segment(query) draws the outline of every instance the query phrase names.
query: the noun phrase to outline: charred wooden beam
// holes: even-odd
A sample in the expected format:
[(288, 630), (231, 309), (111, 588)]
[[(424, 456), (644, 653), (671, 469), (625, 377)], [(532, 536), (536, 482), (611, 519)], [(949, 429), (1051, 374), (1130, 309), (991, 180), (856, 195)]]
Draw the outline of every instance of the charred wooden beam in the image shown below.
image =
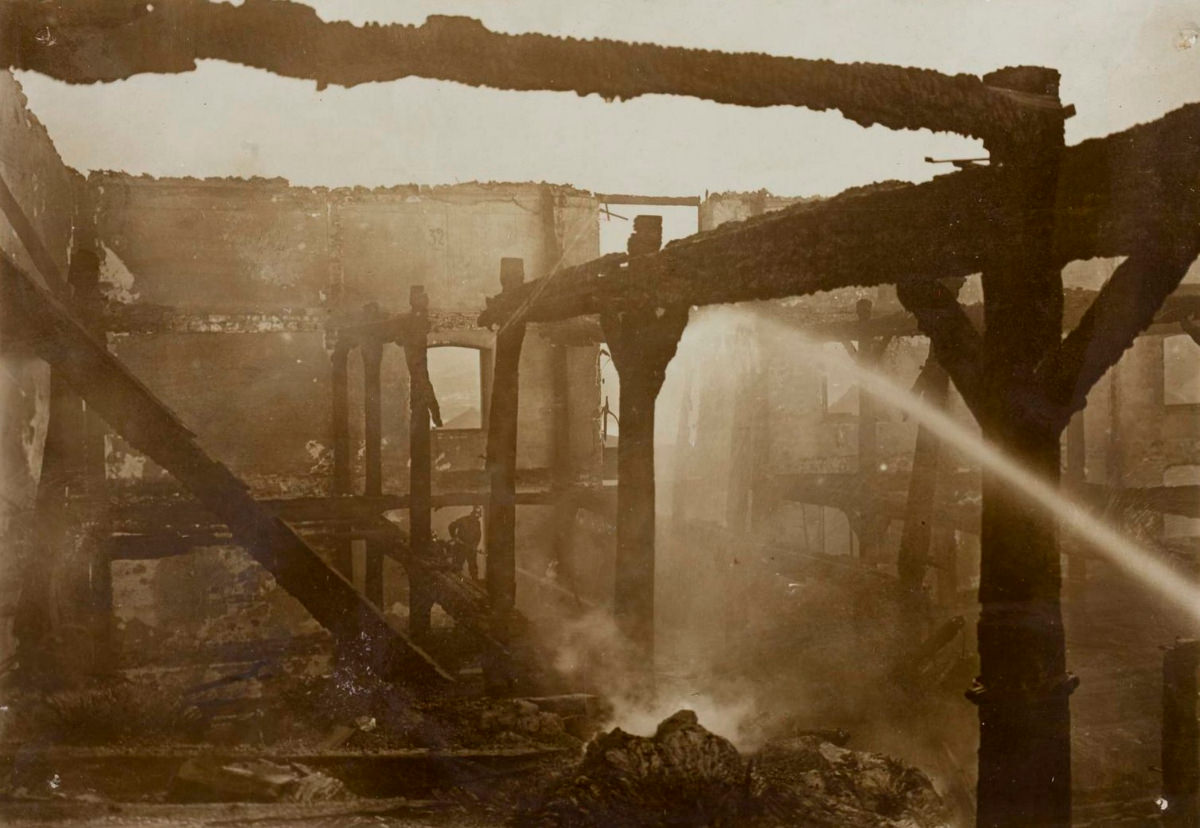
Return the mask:
[(130, 304), (111, 303), (105, 308), (106, 326), (111, 332), (131, 334), (200, 333), (236, 334), (245, 333), (318, 333), (326, 329), (327, 310), (319, 308), (311, 308), (232, 312), (219, 310), (181, 308), (145, 302)]
[[(423, 286), (413, 286), (410, 291), (414, 333), (404, 347), (409, 379), (409, 436), (410, 440), (409, 527), (411, 555), (419, 561), (428, 558), (431, 552), (432, 536), (431, 516), (432, 490), (431, 418), (441, 425), (440, 412), (428, 372), (427, 347), (429, 324), (427, 315), (429, 300)], [(410, 600), (409, 633), (419, 641), (428, 635), (431, 623), (432, 596), (424, 573), (414, 569), (410, 573)]]
[[(1009, 481), (988, 467), (982, 474), (980, 608), (977, 630), (980, 673), (967, 697), (977, 705), (980, 726), (977, 823), (988, 828), (1069, 825), (1071, 815), (1071, 760), (1069, 698), (1078, 680), (1068, 673), (1061, 607), (1061, 569), (1056, 520), (1043, 510), (1033, 509)], [(1035, 376), (1039, 362), (1060, 344), (1062, 328), (1062, 265), (1056, 245), (1062, 226), (1060, 174), (1063, 168), (1063, 122), (1047, 119), (1040, 132), (1025, 133), (992, 150), (992, 161), (1001, 171), (982, 195), (992, 207), (991, 244), (982, 271), (986, 316), (980, 358), (980, 388), (972, 407), (984, 437), (1013, 460), (1052, 484), (1059, 482), (1061, 426), (1039, 410)], [(1017, 69), (998, 72), (995, 81), (1025, 92), (1058, 86), (1058, 74)], [(958, 343), (939, 340), (934, 332), (932, 344), (939, 358)], [(1123, 174), (1108, 170), (1105, 175), (1120, 179)]]
[[(362, 362), (364, 395), (365, 486), (365, 495), (370, 496), (382, 495), (382, 397), (381, 376), (383, 345), (382, 341), (367, 341), (359, 348)], [(367, 316), (379, 316), (379, 309), (373, 303), (364, 309)]]
[[(675, 305), (699, 305), (791, 297), (839, 288), (964, 277), (981, 271), (988, 256), (1003, 245), (996, 230), (997, 192), (1012, 169), (996, 166), (959, 171), (919, 185), (888, 184), (851, 190), (827, 200), (796, 205), (669, 243), (658, 253), (627, 262), (618, 253), (560, 271), (508, 296), (492, 298), (479, 320), (482, 326), (500, 325), (518, 310), (526, 321), (549, 321), (594, 313)], [(1073, 260), (1131, 255), (1161, 233), (1173, 238), (1177, 223), (1200, 210), (1200, 192), (1184, 186), (1200, 177), (1200, 103), (1176, 110), (1154, 122), (1072, 147), (1062, 153), (1055, 199), (1038, 213), (1054, 229), (1047, 260), (1058, 268)]]
[(1191, 230), (1163, 235), (1155, 239), (1151, 247), (1133, 254), (1118, 267), (1075, 328), (1038, 369), (1043, 395), (1058, 407), (1057, 415), (1063, 426), (1073, 413), (1083, 408), (1089, 391), (1154, 320), (1168, 296), (1174, 291), (1200, 252), (1200, 236), (1193, 217)]
[[(637, 311), (602, 315), (601, 320), (620, 382), (618, 459), (617, 532), (614, 609), (617, 626), (638, 651), (645, 669), (652, 674), (654, 647), (655, 526), (656, 491), (654, 453), (656, 399), (688, 318), (689, 307), (648, 305)], [(637, 216), (628, 246), (631, 261), (653, 252), (662, 245), (662, 221), (660, 216)]]
[[(305, 497), (259, 500), (260, 504), (281, 519), (292, 524), (340, 523), (354, 525), (375, 520), (388, 511), (408, 508), (410, 501), (408, 494), (391, 494), (378, 497), (355, 496)], [(144, 502), (111, 507), (111, 516), (117, 529), (139, 532), (152, 525), (185, 533), (193, 527), (214, 525), (218, 521), (200, 502), (188, 500), (165, 501), (157, 499)], [(599, 486), (577, 484), (565, 493), (546, 488), (518, 488), (514, 498), (518, 505), (550, 505), (563, 496), (583, 502), (593, 491), (602, 492)], [(487, 504), (489, 495), (485, 487), (476, 490), (435, 493), (430, 501), (434, 508)]]
[[(332, 492), (336, 497), (352, 493), (351, 470), (351, 449), (349, 413), (348, 349), (336, 344), (331, 354), (331, 390), (332, 394), (331, 439), (333, 462)], [(353, 554), (350, 540), (346, 539), (335, 546), (333, 565), (346, 579), (353, 579)]]
[[(745, 306), (764, 316), (803, 330), (810, 339), (825, 341), (839, 341), (853, 338), (859, 330), (872, 337), (885, 336), (901, 337), (923, 335), (916, 316), (906, 311), (874, 316), (865, 327), (843, 309), (825, 307), (819, 302), (794, 301), (788, 302), (758, 302)], [(1165, 300), (1145, 333), (1155, 335), (1177, 333), (1182, 322), (1193, 316), (1200, 316), (1200, 287), (1183, 283)], [(1068, 333), (1077, 326), (1099, 295), (1099, 291), (1079, 288), (1068, 288), (1063, 290), (1063, 330)], [(962, 311), (976, 330), (983, 330), (984, 311), (982, 303), (960, 304)], [(542, 328), (556, 329), (561, 323), (552, 323)], [(579, 325), (579, 335), (585, 335), (586, 325)], [(587, 324), (591, 320), (585, 317), (574, 321)]]
[[(497, 626), (503, 639), (507, 640), (510, 622), (516, 601), (516, 483), (519, 389), (519, 365), (525, 330), (524, 322), (516, 322), (500, 330), (496, 336), (492, 391), (489, 411), (486, 462), (490, 486), (486, 531), (487, 564), (485, 573), (487, 590)], [(501, 262), (502, 295), (516, 291), (524, 281), (524, 262), (516, 258), (503, 258)], [(501, 664), (485, 664), (485, 679), (495, 692), (511, 688), (513, 678)]]
[[(898, 557), (898, 573), (903, 603), (911, 612), (923, 604), (923, 584), (930, 557), (941, 447), (941, 442), (935, 431), (923, 424), (918, 428), (913, 455), (903, 527)], [(930, 356), (923, 370), (919, 382), (922, 386), (924, 401), (940, 409), (946, 406), (949, 395), (949, 376), (934, 357)]]
[(5, 301), (19, 307), (36, 336), (32, 343), (38, 355), (60, 371), (69, 383), (126, 441), (167, 470), (214, 514), (226, 522), (233, 536), (333, 635), (348, 658), (382, 675), (416, 681), (448, 681), (453, 680), (429, 656), (391, 628), (383, 616), (354, 590), (353, 586), (321, 560), (287, 525), (253, 499), (243, 483), (221, 464), (207, 455), (175, 415), (77, 322), (71, 311), (4, 255), (0, 254), (0, 270)]
[(1200, 726), (1197, 707), (1197, 670), (1200, 666), (1200, 640), (1181, 640), (1165, 651), (1163, 662), (1162, 722), (1161, 755), (1163, 782), (1162, 794), (1163, 824), (1180, 828), (1195, 828), (1200, 822)]
[(858, 124), (952, 132), (987, 140), (1021, 129), (1031, 117), (1049, 112), (1062, 119), (1072, 112), (1041, 94), (1015, 95), (968, 74), (948, 75), (933, 70), (864, 63), (847, 64), (752, 53), (738, 54), (599, 39), (585, 40), (534, 34), (511, 35), (492, 32), (473, 18), (430, 16), (423, 25), (368, 25), (322, 21), (314, 10), (295, 1), (251, 2), (238, 6), (197, 0), (160, 0), (152, 4), (45, 4), (32, 0), (7, 3), (0, 21), (0, 58), (11, 68), (32, 70), (73, 83), (120, 80), (144, 72), (173, 73), (193, 71), (199, 60), (216, 59), (264, 69), (283, 76), (316, 80), (318, 87), (388, 81), (413, 76), (502, 89), (567, 91), (613, 99), (629, 99), (647, 94), (684, 95), (723, 103), (756, 107), (787, 105), (840, 112)]
[[(1063, 488), (1073, 497), (1080, 498), (1084, 496), (1083, 489), (1086, 484), (1086, 427), (1082, 410), (1071, 418), (1066, 430), (1066, 460), (1063, 475)], [(1067, 576), (1069, 597), (1073, 600), (1080, 601), (1084, 600), (1087, 576), (1087, 556), (1081, 553), (1080, 545), (1075, 538), (1064, 537), (1059, 539), (1067, 558)]]

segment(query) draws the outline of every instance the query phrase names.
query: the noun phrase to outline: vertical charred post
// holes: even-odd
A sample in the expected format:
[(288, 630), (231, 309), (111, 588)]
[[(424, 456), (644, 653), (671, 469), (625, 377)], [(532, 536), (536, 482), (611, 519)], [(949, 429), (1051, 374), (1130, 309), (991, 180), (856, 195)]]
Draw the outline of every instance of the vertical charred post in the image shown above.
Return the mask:
[[(937, 481), (941, 450), (941, 441), (933, 430), (922, 423), (917, 432), (911, 468), (905, 514), (898, 559), (898, 575), (903, 605), (910, 618), (917, 621), (925, 605), (923, 586), (926, 570), (930, 563)], [(949, 393), (949, 376), (931, 353), (921, 374), (922, 395), (927, 403), (944, 409)], [(944, 566), (946, 562), (941, 560), (938, 566)], [(943, 586), (940, 591), (944, 594), (947, 590)]]
[[(877, 517), (876, 496), (879, 466), (876, 401), (866, 388), (860, 385), (858, 393), (857, 450), (858, 471), (860, 487), (860, 513), (865, 516), (859, 523), (859, 558), (869, 565), (874, 565), (878, 559), (881, 534)], [(859, 332), (856, 359), (858, 363), (868, 370), (874, 369), (878, 356), (877, 351), (878, 345), (871, 337), (870, 327), (873, 305), (869, 299), (864, 298), (857, 301), (855, 309), (859, 324)]]
[[(365, 495), (370, 496), (382, 495), (382, 409), (381, 372), (383, 343), (376, 339), (363, 342), (360, 348), (363, 369), (364, 397), (365, 483)], [(381, 314), (377, 305), (371, 303), (364, 308), (365, 322), (375, 321)]]
[(432, 491), (431, 417), (441, 424), (433, 388), (428, 374), (427, 347), (430, 324), (428, 316), (429, 299), (423, 286), (413, 286), (410, 291), (412, 330), (404, 344), (406, 361), (409, 375), (410, 441), (410, 554), (418, 564), (409, 568), (410, 600), (409, 634), (418, 641), (428, 634), (431, 622), (432, 594), (419, 562), (429, 558), (432, 539), (431, 517)]
[[(636, 650), (641, 664), (652, 672), (654, 649), (655, 523), (654, 427), (656, 399), (688, 318), (688, 307), (648, 308), (618, 314), (602, 314), (601, 322), (620, 381), (618, 468), (617, 542), (614, 609), (617, 625)], [(631, 258), (656, 252), (662, 244), (662, 221), (660, 216), (636, 216), (627, 251)]]
[[(363, 343), (360, 348), (363, 369), (364, 389), (365, 489), (366, 496), (382, 496), (382, 403), (381, 370), (384, 344), (381, 340), (373, 338)], [(376, 541), (367, 539), (365, 552), (364, 593), (367, 599), (378, 608), (383, 600), (383, 551)], [(370, 303), (364, 309), (365, 321), (372, 322), (383, 315), (375, 303)]]
[[(1069, 696), (1077, 680), (1067, 673), (1060, 596), (1061, 578), (1056, 520), (1044, 510), (1033, 508), (1000, 476), (985, 470), (982, 493), (979, 646), (981, 674), (967, 696), (979, 706), (980, 736), (977, 824), (982, 828), (1068, 825), (1070, 821), (1071, 791)], [(1014, 123), (1006, 135), (988, 141), (992, 167), (997, 168), (991, 195), (996, 231), (983, 268), (985, 315), (982, 398), (977, 416), (986, 438), (1028, 469), (1056, 485), (1060, 474), (1061, 423), (1036, 403), (1035, 370), (1043, 358), (1059, 346), (1062, 327), (1062, 279), (1051, 253), (1055, 229), (1053, 214), (1063, 140), (1062, 112), (1050, 107)], [(990, 86), (1058, 103), (1058, 73), (1052, 70), (1021, 67), (1001, 70), (984, 78)]]
[(1200, 824), (1200, 724), (1197, 719), (1197, 671), (1200, 666), (1200, 640), (1179, 641), (1165, 652), (1163, 666), (1163, 701), (1161, 757), (1163, 776), (1164, 824), (1180, 828), (1194, 828)]
[[(486, 531), (487, 562), (486, 567), (486, 584), (498, 637), (506, 640), (516, 599), (516, 480), (519, 391), (519, 364), (525, 333), (525, 322), (512, 319), (498, 330), (496, 339), (491, 401), (489, 406), (486, 460), (490, 489)], [(518, 258), (502, 258), (500, 277), (502, 293), (512, 295), (524, 282), (524, 261)], [(508, 674), (499, 663), (494, 663), (485, 678), (494, 692), (510, 684)]]
[(555, 344), (551, 352), (552, 388), (554, 427), (553, 484), (556, 492), (554, 524), (555, 528), (554, 548), (559, 580), (573, 586), (572, 559), (574, 526), (577, 510), (577, 502), (573, 496), (574, 472), (571, 457), (570, 385), (569, 366), (569, 346), (565, 344)]
[[(343, 343), (335, 343), (330, 356), (332, 396), (331, 419), (333, 466), (332, 493), (336, 496), (352, 494), (351, 477), (350, 430), (349, 417), (349, 382), (348, 377), (349, 347)], [(333, 566), (349, 580), (352, 576), (352, 562), (351, 543), (349, 539), (340, 538), (335, 543)]]
[[(1066, 444), (1065, 484), (1069, 492), (1078, 497), (1086, 485), (1086, 436), (1084, 412), (1079, 410), (1071, 419), (1067, 427)], [(1087, 575), (1087, 552), (1078, 538), (1068, 536), (1065, 550), (1068, 569), (1067, 575), (1068, 597), (1075, 605), (1081, 605), (1085, 598)]]

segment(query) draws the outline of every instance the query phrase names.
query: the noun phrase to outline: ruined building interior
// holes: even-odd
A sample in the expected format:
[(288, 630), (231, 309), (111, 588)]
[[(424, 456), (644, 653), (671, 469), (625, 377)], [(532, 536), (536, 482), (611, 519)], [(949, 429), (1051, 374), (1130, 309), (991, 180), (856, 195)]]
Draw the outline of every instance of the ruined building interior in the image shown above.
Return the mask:
[[(469, 17), (357, 26), (288, 0), (0, 3), (0, 416), (3, 483), (0, 524), (0, 824), (772, 825), (877, 826), (1197, 825), (1200, 796), (1197, 709), (1200, 536), (1200, 107), (1200, 82), (1140, 122), (1071, 141), (1067, 74), (1010, 60), (977, 74), (496, 31)], [(862, 181), (843, 192), (713, 188), (698, 169), (691, 192), (601, 192), (586, 181), (433, 180), (328, 186), (190, 167), (177, 175), (69, 166), (32, 88), (115, 88), (147, 75), (182, 85), (200, 60), (332, 89), (418, 78), (487, 88), (507, 102), (543, 91), (624, 100), (675, 94), (700, 107), (831, 111), (874, 133), (966, 136), (978, 156), (934, 160), (920, 183)]]

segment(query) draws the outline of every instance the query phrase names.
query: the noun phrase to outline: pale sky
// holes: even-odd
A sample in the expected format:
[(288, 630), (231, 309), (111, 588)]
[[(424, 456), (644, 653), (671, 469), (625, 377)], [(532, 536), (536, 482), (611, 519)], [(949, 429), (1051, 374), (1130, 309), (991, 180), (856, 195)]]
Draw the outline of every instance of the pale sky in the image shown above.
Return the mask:
[[(604, 192), (701, 196), (706, 191), (767, 189), (780, 195), (824, 195), (881, 179), (923, 180), (949, 168), (924, 164), (923, 158), (979, 155), (978, 144), (953, 136), (860, 127), (836, 115), (791, 108), (749, 109), (663, 95), (615, 103), (569, 93), (503, 92), (419, 79), (316, 91), (314, 82), (280, 78), (259, 70), (210, 61), (189, 75), (145, 75), (114, 84), (73, 87), (28, 73), (20, 74), (34, 112), (45, 122), (66, 163), (80, 170), (111, 169), (162, 176), (279, 176), (301, 185), (443, 184), (469, 180), (548, 181)], [(310, 0), (325, 19), (418, 23), (432, 13), (473, 15), (494, 30), (611, 38), (847, 61), (861, 60), (975, 73), (1020, 63), (1054, 66), (1063, 72), (1062, 98), (1079, 112), (1067, 125), (1069, 144), (1145, 121), (1200, 97), (1200, 0), (1088, 0), (1048, 3), (1019, 0), (750, 1), (598, 0), (588, 3), (547, 0)]]

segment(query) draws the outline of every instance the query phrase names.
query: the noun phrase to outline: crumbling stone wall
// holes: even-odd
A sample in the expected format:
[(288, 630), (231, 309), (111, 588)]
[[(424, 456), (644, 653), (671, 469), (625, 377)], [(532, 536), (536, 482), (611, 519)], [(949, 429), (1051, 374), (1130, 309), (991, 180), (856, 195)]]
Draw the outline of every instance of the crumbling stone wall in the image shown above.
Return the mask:
[[(218, 458), (268, 491), (277, 493), (303, 484), (327, 456), (331, 388), (322, 325), (327, 315), (351, 313), (374, 301), (386, 312), (406, 311), (410, 285), (425, 285), (435, 314), (462, 315), (448, 326), (468, 328), (484, 297), (496, 290), (500, 257), (522, 257), (530, 279), (550, 269), (542, 186), (473, 184), (449, 187), (328, 190), (292, 187), (279, 180), (154, 179), (99, 173), (88, 180), (110, 297), (124, 303), (128, 335), (112, 334), (114, 350), (174, 408)], [(523, 354), (519, 463), (526, 468), (547, 468), (552, 452), (552, 402), (549, 398), (548, 343), (536, 337)], [(402, 492), (407, 484), (407, 375), (401, 352), (389, 348), (383, 363), (384, 488)], [(556, 187), (555, 226), (563, 262), (571, 264), (597, 256), (596, 205), (588, 194)], [(446, 455), (439, 465), (482, 469), (483, 433), (435, 433), (434, 458)], [(352, 442), (362, 446), (361, 364), (350, 361)], [(580, 403), (571, 407), (575, 423), (593, 416), (585, 387), (572, 388)], [(588, 354), (574, 355), (575, 376), (587, 365)], [(117, 459), (115, 468), (138, 469)], [(574, 459), (588, 463), (582, 451)]]
[[(49, 366), (22, 350), (14, 340), (13, 319), (0, 316), (0, 582), (0, 664), (14, 653), (12, 622), (22, 580), (23, 543), (35, 497), (49, 412)], [(21, 87), (9, 71), (0, 71), (0, 174), (62, 274), (66, 272), (76, 225), (74, 187), (78, 176), (64, 165), (45, 129), (28, 108)], [(0, 213), (0, 249), (32, 274), (38, 272), (7, 218)]]

